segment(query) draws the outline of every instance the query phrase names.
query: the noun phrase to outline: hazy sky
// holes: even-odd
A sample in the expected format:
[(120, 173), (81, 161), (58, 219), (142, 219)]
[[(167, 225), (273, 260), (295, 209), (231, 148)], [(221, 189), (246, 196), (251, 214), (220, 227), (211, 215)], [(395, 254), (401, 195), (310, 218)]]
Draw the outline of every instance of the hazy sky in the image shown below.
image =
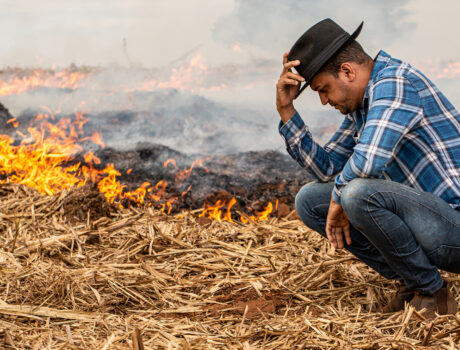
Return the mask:
[(278, 57), (308, 27), (322, 18), (331, 17), (349, 31), (354, 30), (361, 20), (366, 21), (360, 40), (372, 55), (382, 48), (407, 60), (460, 60), (457, 23), (460, 4), (457, 0), (385, 0), (351, 0), (347, 1), (287, 0), (280, 1), (272, 0), (133, 0), (129, 1), (113, 0), (82, 0), (78, 1), (28, 0), (14, 1), (0, 0), (3, 9), (0, 14), (0, 66), (41, 66), (77, 64), (104, 65), (112, 63), (127, 64), (127, 59), (123, 53), (122, 38), (126, 38), (129, 57), (135, 63), (150, 67), (166, 64), (198, 45), (202, 45), (202, 49), (210, 63), (236, 59), (230, 52), (234, 41), (240, 42), (242, 51), (251, 56)]

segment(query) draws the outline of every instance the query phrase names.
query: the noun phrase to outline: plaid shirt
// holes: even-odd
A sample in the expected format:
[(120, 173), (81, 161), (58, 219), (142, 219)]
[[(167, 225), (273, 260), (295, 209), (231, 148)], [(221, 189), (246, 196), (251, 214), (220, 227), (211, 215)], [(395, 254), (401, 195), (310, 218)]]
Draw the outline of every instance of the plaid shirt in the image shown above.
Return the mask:
[(334, 199), (339, 205), (342, 190), (347, 183), (356, 178), (375, 178), (392, 180), (439, 196), (453, 207), (460, 209), (460, 116), (456, 109), (428, 78), (409, 64), (393, 58), (381, 50), (375, 59), (375, 64), (364, 95), (362, 108), (346, 116), (342, 124), (323, 148), (314, 141), (310, 132), (297, 112), (284, 124), (280, 123), (279, 130), (286, 142), (288, 153), (303, 167), (321, 182), (329, 182), (335, 178)]

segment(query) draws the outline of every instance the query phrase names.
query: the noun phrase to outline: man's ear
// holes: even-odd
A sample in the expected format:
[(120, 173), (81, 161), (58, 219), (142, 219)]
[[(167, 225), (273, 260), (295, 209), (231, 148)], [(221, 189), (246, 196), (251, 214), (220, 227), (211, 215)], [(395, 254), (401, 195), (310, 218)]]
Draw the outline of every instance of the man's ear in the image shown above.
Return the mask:
[(349, 81), (350, 82), (354, 81), (356, 77), (356, 71), (354, 66), (349, 62), (345, 62), (341, 64), (340, 69), (341, 73), (344, 75), (345, 79)]

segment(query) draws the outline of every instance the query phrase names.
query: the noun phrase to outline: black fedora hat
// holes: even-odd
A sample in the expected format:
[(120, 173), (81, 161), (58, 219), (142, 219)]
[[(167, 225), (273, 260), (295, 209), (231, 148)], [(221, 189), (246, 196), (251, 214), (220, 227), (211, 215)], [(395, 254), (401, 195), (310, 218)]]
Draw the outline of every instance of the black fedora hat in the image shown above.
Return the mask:
[(359, 26), (351, 35), (349, 34), (331, 19), (327, 18), (319, 22), (310, 28), (295, 42), (290, 51), (288, 57), (288, 61), (299, 60), (300, 64), (294, 68), (305, 79), (305, 83), (299, 90), (296, 97), (307, 87), (312, 79), (335, 53), (358, 36), (363, 26), (363, 21)]

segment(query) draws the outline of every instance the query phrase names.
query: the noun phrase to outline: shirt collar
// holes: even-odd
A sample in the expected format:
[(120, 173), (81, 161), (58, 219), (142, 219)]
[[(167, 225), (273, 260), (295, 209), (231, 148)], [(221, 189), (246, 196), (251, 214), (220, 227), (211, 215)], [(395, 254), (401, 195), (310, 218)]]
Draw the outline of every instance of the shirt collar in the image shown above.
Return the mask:
[(381, 70), (386, 67), (391, 59), (391, 56), (384, 51), (380, 50), (374, 59), (374, 66), (370, 77), (367, 85), (363, 99), (362, 108), (350, 114), (348, 117), (351, 121), (351, 119), (357, 120), (357, 117), (363, 115), (367, 115), (369, 104), (369, 91), (370, 87), (374, 84), (374, 80)]

